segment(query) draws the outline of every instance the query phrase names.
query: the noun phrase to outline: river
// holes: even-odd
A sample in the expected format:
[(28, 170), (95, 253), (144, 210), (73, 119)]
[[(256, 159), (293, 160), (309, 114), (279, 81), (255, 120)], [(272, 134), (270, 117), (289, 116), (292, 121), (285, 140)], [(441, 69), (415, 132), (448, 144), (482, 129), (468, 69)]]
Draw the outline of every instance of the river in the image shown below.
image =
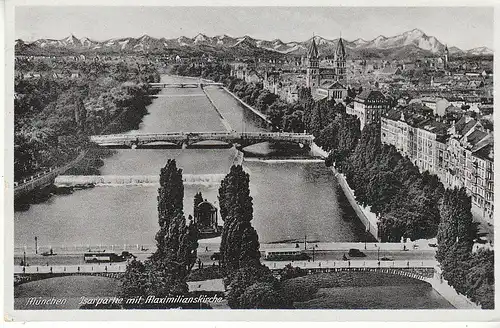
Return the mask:
[[(297, 147), (292, 149), (265, 143), (245, 148), (244, 170), (250, 174), (250, 185), (254, 208), (254, 219), (252, 223), (258, 234), (260, 243), (301, 240), (305, 237), (310, 241), (355, 241), (374, 240), (367, 235), (332, 173), (323, 163), (310, 161), (311, 156)], [(158, 229), (157, 216), (157, 186), (130, 186), (100, 187), (76, 191), (72, 194), (53, 196), (46, 202), (32, 205), (28, 210), (15, 212), (15, 248), (33, 251), (34, 237), (38, 237), (39, 245), (47, 247), (97, 245), (146, 245), (154, 243), (154, 235)], [(106, 159), (100, 173), (104, 175), (156, 175), (169, 158), (174, 158), (186, 174), (213, 174), (228, 173), (236, 149), (120, 149), (112, 156)], [(164, 89), (148, 108), (149, 113), (140, 125), (139, 132), (190, 131), (226, 131), (219, 116), (200, 89)], [(211, 87), (207, 91), (223, 116), (235, 131), (262, 131), (266, 128), (261, 119), (240, 104), (222, 89)], [(194, 194), (200, 190), (206, 199), (217, 205), (218, 185), (185, 185), (184, 212), (191, 215)], [(430, 306), (434, 306), (435, 292), (430, 290), (423, 297)], [(421, 307), (410, 296), (406, 308)], [(179, 78), (162, 76), (162, 82), (176, 82)], [(396, 293), (405, 294), (407, 286), (395, 286)], [(42, 292), (36, 291), (16, 296), (42, 296)]]
[[(299, 148), (287, 148), (265, 143), (244, 148), (248, 160), (243, 163), (245, 169), (250, 175), (250, 183), (254, 206), (254, 217), (253, 224), (259, 235), (259, 240), (264, 243), (288, 240), (303, 240), (305, 235), (310, 241), (362, 241), (365, 237), (364, 230), (343, 194), (332, 173), (321, 163), (307, 161), (308, 153)], [(153, 186), (115, 186), (76, 191), (72, 194), (55, 196), (43, 203), (33, 205), (25, 212), (15, 212), (15, 243), (16, 247), (32, 246), (36, 235), (41, 246), (83, 245), (154, 244), (154, 234), (158, 229), (156, 200), (157, 188)], [(157, 175), (168, 158), (174, 158), (186, 174), (213, 174), (228, 173), (236, 149), (223, 149), (120, 149), (112, 156), (106, 159), (100, 173), (106, 175)], [(219, 115), (200, 88), (184, 88), (180, 89), (163, 89), (148, 108), (148, 112), (139, 128), (140, 132), (153, 133), (171, 131), (197, 132), (204, 131), (226, 131)], [(219, 87), (206, 87), (207, 92), (231, 127), (237, 131), (265, 131), (265, 123), (257, 115), (245, 108), (230, 95)], [(218, 185), (186, 185), (184, 208), (186, 214), (192, 214), (193, 195), (200, 190), (206, 199), (217, 205)], [(163, 76), (161, 82), (177, 82), (183, 78)], [(293, 161), (269, 160), (284, 157), (297, 159)], [(302, 161), (296, 158), (307, 158)]]

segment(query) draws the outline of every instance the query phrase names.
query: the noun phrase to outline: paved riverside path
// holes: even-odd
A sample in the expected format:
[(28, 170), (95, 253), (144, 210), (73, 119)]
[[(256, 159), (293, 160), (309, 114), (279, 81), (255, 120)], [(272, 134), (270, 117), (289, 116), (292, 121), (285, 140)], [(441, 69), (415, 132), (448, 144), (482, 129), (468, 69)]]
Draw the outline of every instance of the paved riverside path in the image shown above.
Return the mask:
[[(347, 251), (352, 248), (364, 251), (376, 251), (380, 250), (381, 254), (385, 251), (404, 251), (405, 246), (409, 253), (413, 251), (431, 251), (435, 252), (436, 247), (429, 246), (427, 242), (418, 242), (400, 243), (392, 243), (370, 242), (365, 243), (363, 242), (307, 242), (307, 250), (312, 252), (312, 246), (317, 251)], [(38, 252), (49, 251), (51, 247), (55, 253), (60, 254), (82, 254), (90, 250), (95, 251), (100, 251), (104, 250), (118, 253), (124, 250), (134, 253), (141, 253), (141, 247), (147, 249), (149, 254), (153, 253), (156, 249), (156, 246), (152, 244), (123, 244), (107, 245), (103, 244), (97, 245), (73, 245), (69, 244), (63, 245), (53, 245), (50, 247), (45, 245), (39, 245)], [(304, 244), (303, 240), (296, 243), (260, 243), (260, 251), (282, 249), (292, 249), (298, 244), (297, 250), (304, 250)], [(206, 248), (212, 253), (219, 251), (220, 245), (220, 237), (199, 240), (198, 254), (205, 252)], [(28, 254), (35, 254), (34, 246), (30, 245), (25, 247), (20, 246), (16, 246), (14, 250), (14, 255), (23, 255), (24, 250)]]

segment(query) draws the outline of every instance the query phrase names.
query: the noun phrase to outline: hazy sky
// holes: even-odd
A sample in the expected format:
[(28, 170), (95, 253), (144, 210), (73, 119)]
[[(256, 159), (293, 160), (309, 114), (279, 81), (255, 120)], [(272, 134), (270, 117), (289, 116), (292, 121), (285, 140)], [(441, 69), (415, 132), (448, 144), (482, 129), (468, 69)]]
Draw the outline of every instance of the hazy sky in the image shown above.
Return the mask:
[(136, 37), (146, 34), (155, 37), (175, 38), (182, 35), (192, 37), (200, 32), (210, 36), (225, 34), (235, 37), (247, 34), (255, 38), (272, 39), (278, 38), (284, 41), (303, 41), (311, 37), (313, 33), (328, 38), (335, 38), (340, 35), (349, 40), (360, 38), (371, 40), (379, 35), (392, 36), (414, 28), (418, 28), (444, 43), (466, 49), (482, 46), (493, 48), (493, 9), (485, 7), (481, 8), (461, 7), (448, 8), (438, 7), (391, 8), (373, 7), (359, 8), (339, 7), (100, 7), (77, 7), (73, 6), (57, 7), (16, 7), (16, 37), (29, 42), (39, 38), (49, 38), (60, 39), (72, 34), (79, 38), (84, 36), (97, 40), (129, 36)]

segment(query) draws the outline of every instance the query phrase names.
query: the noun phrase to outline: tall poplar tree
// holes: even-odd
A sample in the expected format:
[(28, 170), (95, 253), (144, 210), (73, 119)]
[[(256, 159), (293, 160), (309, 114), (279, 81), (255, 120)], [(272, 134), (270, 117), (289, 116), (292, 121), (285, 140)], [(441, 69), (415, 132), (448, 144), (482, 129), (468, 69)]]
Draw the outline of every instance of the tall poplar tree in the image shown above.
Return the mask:
[(249, 185), (249, 176), (239, 164), (238, 166), (232, 166), (230, 172), (223, 180), (219, 189), (219, 200), (221, 216), (224, 222), (221, 238), (220, 254), (222, 259), (221, 262), (228, 273), (232, 272), (244, 266), (259, 264), (260, 253), (259, 248), (258, 236), (255, 230), (251, 225), (251, 221), (253, 218), (253, 205)]
[(186, 281), (187, 276), (194, 265), (197, 257), (198, 239), (196, 226), (191, 222), (187, 224), (183, 212), (183, 203), (184, 189), (182, 179), (182, 170), (177, 168), (175, 160), (169, 159), (165, 167), (161, 169), (160, 180), (160, 187), (158, 191), (158, 212), (160, 229), (156, 235), (157, 249), (143, 264), (138, 261), (133, 261), (128, 265), (124, 276), (122, 293), (127, 296), (154, 295), (161, 297), (173, 295), (184, 294), (188, 292), (188, 287)]

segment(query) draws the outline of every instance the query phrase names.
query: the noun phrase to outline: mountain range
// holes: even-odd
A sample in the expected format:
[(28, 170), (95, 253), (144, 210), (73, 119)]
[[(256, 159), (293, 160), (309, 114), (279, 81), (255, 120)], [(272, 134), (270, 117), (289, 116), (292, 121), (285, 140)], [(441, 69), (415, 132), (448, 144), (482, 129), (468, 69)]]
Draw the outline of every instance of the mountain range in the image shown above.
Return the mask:
[[(114, 52), (146, 52), (151, 53), (168, 51), (173, 52), (189, 52), (220, 53), (229, 52), (236, 55), (255, 55), (259, 53), (264, 53), (278, 55), (293, 55), (298, 56), (305, 55), (312, 38), (301, 42), (294, 41), (285, 43), (279, 39), (269, 40), (256, 39), (246, 35), (242, 37), (232, 37), (224, 34), (211, 37), (200, 33), (192, 38), (181, 36), (173, 39), (157, 38), (146, 35), (136, 38), (131, 37), (115, 38), (103, 41), (95, 41), (86, 37), (79, 39), (72, 35), (60, 40), (54, 39), (39, 39), (30, 43), (26, 43), (21, 40), (16, 40), (15, 49), (17, 54), (54, 51), (65, 52), (95, 52), (99, 53)], [(351, 41), (344, 40), (344, 45), (351, 58), (383, 57), (398, 58), (440, 55), (444, 53), (445, 45), (433, 36), (429, 36), (419, 29), (414, 29), (395, 36), (387, 37), (381, 35), (371, 40), (358, 39)], [(449, 51), (451, 55), (462, 56), (484, 56), (493, 55), (493, 50), (486, 47), (481, 47), (465, 50), (450, 46)], [(327, 39), (320, 36), (314, 36), (320, 54), (324, 56), (333, 55), (339, 39)]]

